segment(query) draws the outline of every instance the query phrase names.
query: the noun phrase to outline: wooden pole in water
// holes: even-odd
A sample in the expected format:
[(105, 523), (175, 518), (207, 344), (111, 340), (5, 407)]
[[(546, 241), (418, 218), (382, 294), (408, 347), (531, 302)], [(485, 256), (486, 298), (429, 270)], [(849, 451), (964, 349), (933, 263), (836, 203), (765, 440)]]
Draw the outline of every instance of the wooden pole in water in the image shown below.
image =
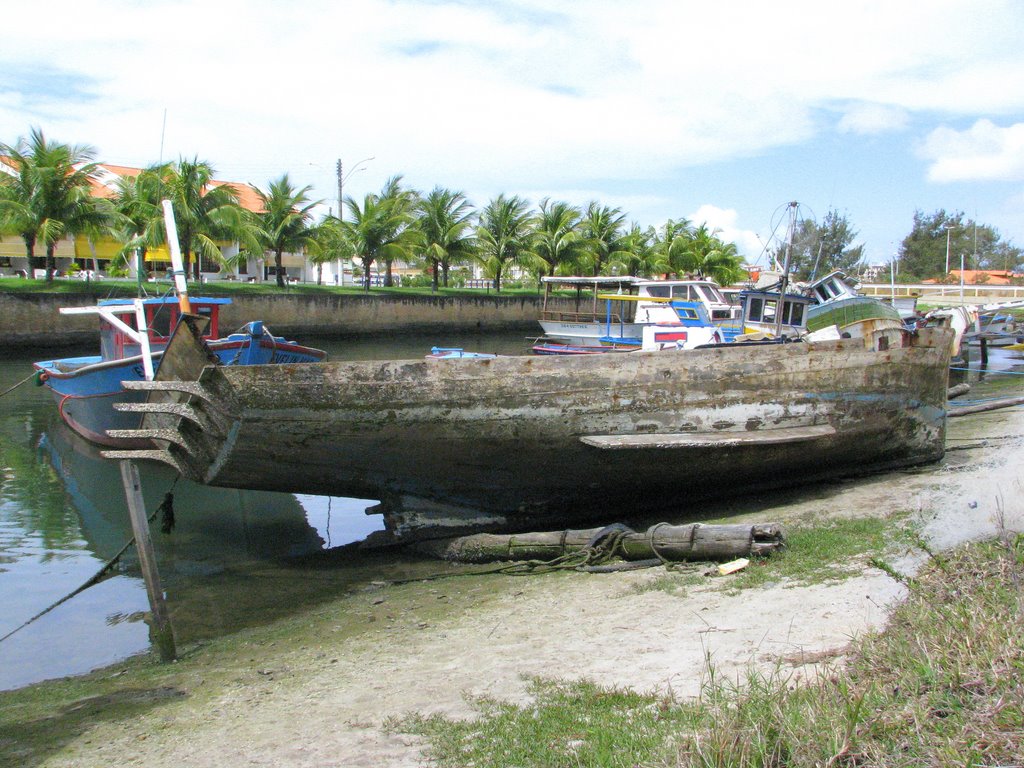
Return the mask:
[(137, 468), (133, 460), (121, 460), (120, 468), (135, 540), (152, 613), (151, 635), (163, 662), (170, 662), (176, 660), (176, 650), (173, 632), (165, 602), (157, 568), (155, 554), (150, 534), (148, 521)]

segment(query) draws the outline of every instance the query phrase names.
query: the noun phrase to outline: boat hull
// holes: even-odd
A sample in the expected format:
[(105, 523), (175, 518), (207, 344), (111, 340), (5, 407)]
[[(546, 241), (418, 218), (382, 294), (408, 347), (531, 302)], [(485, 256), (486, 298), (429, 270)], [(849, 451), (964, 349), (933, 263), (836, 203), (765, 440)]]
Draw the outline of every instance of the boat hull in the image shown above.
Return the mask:
[(860, 340), (744, 346), (736, 344), (676, 352), (480, 359), (345, 362), (300, 366), (205, 367), (197, 382), (162, 382), (161, 388), (179, 388), (203, 418), (186, 420), (167, 415), (148, 415), (145, 424), (173, 435), (159, 456), (192, 478), (211, 485), (378, 498), (410, 497), (522, 519), (600, 517), (606, 506), (651, 511), (701, 498), (937, 460), (943, 455), (949, 333), (939, 328), (907, 336), (907, 346), (873, 352)]

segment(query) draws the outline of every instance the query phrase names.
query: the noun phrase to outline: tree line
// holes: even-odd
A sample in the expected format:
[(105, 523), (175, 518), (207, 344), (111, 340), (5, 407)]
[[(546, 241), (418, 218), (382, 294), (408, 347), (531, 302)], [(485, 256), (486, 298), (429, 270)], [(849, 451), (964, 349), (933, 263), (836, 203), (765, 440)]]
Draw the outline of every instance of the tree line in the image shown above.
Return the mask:
[[(984, 272), (1005, 272), (1011, 274), (1010, 281), (1024, 284), (1024, 251), (1001, 238), (996, 228), (966, 218), (962, 212), (949, 213), (941, 209), (931, 214), (916, 210), (911, 231), (902, 241), (892, 260), (887, 265), (902, 283), (912, 283), (927, 279), (949, 282), (958, 279), (950, 273), (960, 268), (962, 256), (964, 268)], [(790, 272), (796, 280), (811, 280), (835, 270), (841, 270), (849, 274), (855, 273), (863, 262), (863, 244), (853, 244), (857, 234), (846, 217), (831, 209), (820, 223), (808, 218), (797, 221), (790, 250)], [(787, 244), (781, 244), (772, 251), (772, 257), (779, 265), (784, 263)]]
[[(477, 263), (498, 292), (513, 267), (537, 278), (556, 274), (693, 275), (731, 284), (747, 277), (735, 244), (722, 241), (719, 231), (681, 217), (646, 229), (628, 219), (622, 209), (592, 201), (581, 207), (544, 197), (535, 209), (521, 196), (500, 194), (477, 211), (464, 192), (438, 187), (425, 194), (405, 186), (399, 174), (388, 179), (379, 192), (343, 199), (344, 212), (315, 219), (322, 201), (310, 199), (311, 186), (297, 187), (286, 173), (263, 188), (253, 186), (261, 205), (257, 213), (242, 207), (233, 186), (216, 182), (213, 165), (196, 158), (150, 166), (137, 175), (120, 177), (111, 196), (98, 198), (93, 192), (100, 168), (94, 147), (49, 141), (38, 128), (0, 149), (12, 173), (0, 172), (0, 233), (22, 237), (31, 268), (45, 269), (47, 281), (54, 278), (56, 245), (67, 236), (111, 237), (121, 244), (124, 260), (166, 244), (161, 199), (172, 200), (186, 273), (198, 280), (201, 259), (232, 269), (238, 260), (272, 255), (279, 287), (284, 285), (283, 253), (304, 253), (316, 265), (340, 259), (357, 261), (368, 291), (373, 267), (384, 268), (384, 285), (393, 285), (393, 263), (401, 261), (422, 267), (431, 278), (433, 290), (448, 285), (452, 267)], [(957, 247), (973, 232), (977, 265), (1021, 263), (1021, 250), (1001, 241), (995, 230), (940, 211), (931, 218), (919, 213), (900, 251), (904, 275), (936, 276), (936, 241), (955, 234)], [(834, 269), (854, 271), (861, 260), (863, 245), (853, 245), (856, 235), (845, 216), (831, 210), (820, 225), (809, 218), (799, 221), (791, 243), (779, 246), (773, 255), (781, 264), (787, 248), (794, 278), (808, 279)], [(237, 242), (238, 254), (226, 258), (218, 243)]]

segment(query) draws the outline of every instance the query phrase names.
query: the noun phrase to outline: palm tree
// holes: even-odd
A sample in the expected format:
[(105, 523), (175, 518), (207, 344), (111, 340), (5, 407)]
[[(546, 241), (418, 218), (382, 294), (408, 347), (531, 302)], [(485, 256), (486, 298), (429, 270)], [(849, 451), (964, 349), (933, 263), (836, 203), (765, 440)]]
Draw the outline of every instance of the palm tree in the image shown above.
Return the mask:
[(385, 264), (384, 287), (393, 286), (393, 263), (396, 259), (409, 257), (410, 249), (419, 241), (419, 233), (411, 226), (415, 219), (415, 212), (419, 197), (416, 192), (401, 188), (402, 175), (396, 175), (387, 180), (378, 196), (382, 201), (387, 201), (390, 212), (390, 217), (396, 228), (393, 237), (392, 247), (386, 249), (379, 255)]
[(426, 197), (421, 199), (418, 204), (419, 218), (415, 221), (422, 238), (423, 253), (431, 265), (433, 293), (438, 291), (439, 272), (443, 273), (443, 284), (447, 288), (449, 268), (453, 261), (471, 255), (475, 248), (472, 227), (473, 214), (472, 207), (462, 192), (435, 187)]
[(0, 153), (4, 154), (16, 171), (15, 175), (0, 174), (0, 224), (4, 231), (15, 232), (23, 238), (31, 270), (38, 267), (34, 249), (41, 240), (46, 249), (45, 264), (47, 281), (52, 281), (55, 268), (55, 251), (60, 240), (80, 234), (102, 232), (112, 224), (112, 210), (109, 204), (92, 196), (92, 183), (97, 166), (93, 160), (96, 150), (87, 146), (48, 142), (40, 129), (33, 128), (27, 140), (22, 138), (14, 145), (0, 145)]
[(597, 201), (590, 201), (581, 223), (581, 233), (587, 245), (586, 250), (591, 264), (592, 274), (597, 277), (613, 262), (628, 259), (630, 255), (629, 250), (632, 242), (623, 230), (625, 217), (620, 208), (612, 208), (600, 205)]
[(482, 210), (477, 231), (477, 235), (480, 246), (478, 257), (488, 274), (493, 277), (495, 291), (500, 292), (502, 272), (508, 264), (518, 262), (528, 250), (531, 216), (528, 210), (528, 202), (517, 196), (506, 198), (502, 193)]
[[(178, 240), (183, 258), (184, 270), (187, 276), (191, 264), (194, 279), (200, 279), (201, 259), (221, 263), (222, 256), (218, 242), (237, 240), (255, 253), (261, 250), (258, 233), (246, 211), (238, 203), (238, 195), (229, 185), (215, 183), (214, 170), (210, 163), (195, 158), (190, 161), (183, 158), (169, 166), (164, 188), (167, 198), (171, 200), (174, 209)], [(197, 257), (192, 266), (192, 253)]]
[(648, 276), (654, 273), (657, 268), (658, 255), (656, 246), (657, 242), (657, 235), (652, 226), (642, 230), (635, 222), (630, 225), (630, 230), (622, 236), (620, 246), (610, 257), (608, 264), (608, 269), (632, 276)]
[(702, 224), (687, 238), (676, 238), (670, 248), (670, 262), (675, 272), (694, 274), (702, 278), (712, 278), (722, 285), (727, 285), (741, 278), (744, 274), (735, 244), (723, 242), (717, 235), (718, 230), (710, 231), (706, 224)]
[[(322, 284), (322, 270), (323, 264), (331, 261), (352, 258), (354, 254), (352, 245), (342, 221), (336, 217), (328, 215), (318, 225), (310, 229), (311, 241), (308, 248), (309, 260), (317, 266), (317, 285)], [(339, 277), (343, 274), (339, 268)]]
[(145, 272), (146, 251), (165, 242), (165, 235), (162, 204), (164, 184), (170, 169), (165, 163), (144, 169), (136, 176), (123, 176), (118, 179), (113, 204), (120, 218), (120, 238), (123, 243), (122, 254), (126, 260), (133, 252), (138, 258), (136, 267), (140, 280)]
[(654, 244), (656, 259), (654, 267), (657, 271), (666, 274), (679, 271), (673, 262), (674, 254), (677, 254), (687, 246), (694, 230), (690, 221), (684, 218), (678, 220), (668, 219), (660, 231), (656, 233)]
[(566, 202), (552, 201), (548, 198), (541, 200), (539, 213), (534, 222), (534, 231), (531, 240), (531, 252), (537, 259), (540, 275), (549, 274), (553, 276), (560, 264), (574, 262), (583, 251), (585, 244), (578, 229), (581, 218), (580, 211)]
[(308, 195), (312, 188), (308, 185), (300, 189), (294, 187), (286, 173), (278, 181), (271, 181), (268, 192), (256, 189), (262, 204), (262, 211), (257, 214), (258, 224), (258, 234), (264, 248), (274, 253), (277, 282), (279, 287), (285, 287), (284, 273), (282, 258), (285, 251), (297, 253), (309, 247), (314, 242), (314, 232), (310, 226), (313, 208), (323, 201), (311, 201)]
[[(412, 214), (406, 198), (392, 194), (366, 194), (362, 206), (351, 197), (345, 198), (345, 204), (351, 215), (351, 219), (340, 223), (343, 234), (347, 240), (354, 258), (358, 258), (362, 264), (365, 290), (370, 291), (371, 267), (375, 261), (384, 261), (389, 265), (397, 258), (407, 258), (418, 234), (408, 226), (412, 220)], [(384, 191), (395, 190), (389, 179)]]

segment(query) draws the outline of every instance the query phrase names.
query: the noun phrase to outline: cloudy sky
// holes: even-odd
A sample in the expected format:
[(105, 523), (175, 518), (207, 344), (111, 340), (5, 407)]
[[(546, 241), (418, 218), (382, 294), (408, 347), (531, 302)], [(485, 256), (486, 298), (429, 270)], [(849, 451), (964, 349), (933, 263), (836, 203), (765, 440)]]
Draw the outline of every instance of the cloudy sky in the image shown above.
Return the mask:
[(222, 178), (264, 187), (285, 172), (336, 209), (336, 162), (344, 163), (346, 196), (378, 191), (387, 177), (402, 173), (407, 185), (426, 192), (438, 185), (463, 191), (479, 207), (499, 193), (617, 206), (643, 227), (683, 217), (718, 228), (751, 260), (757, 259), (790, 201), (799, 201), (801, 214), (821, 220), (831, 208), (848, 217), (870, 261), (888, 262), (911, 227), (914, 211), (956, 210), (998, 229), (1004, 238), (1024, 247), (1024, 5), (1012, 0), (777, 2), (729, 0), (503, 0), (305, 0), (286, 3), (267, 0), (53, 0), (7, 7), (0, 57), (0, 141), (11, 143), (35, 126), (59, 141), (90, 144), (106, 162), (139, 166), (184, 156), (209, 160)]

